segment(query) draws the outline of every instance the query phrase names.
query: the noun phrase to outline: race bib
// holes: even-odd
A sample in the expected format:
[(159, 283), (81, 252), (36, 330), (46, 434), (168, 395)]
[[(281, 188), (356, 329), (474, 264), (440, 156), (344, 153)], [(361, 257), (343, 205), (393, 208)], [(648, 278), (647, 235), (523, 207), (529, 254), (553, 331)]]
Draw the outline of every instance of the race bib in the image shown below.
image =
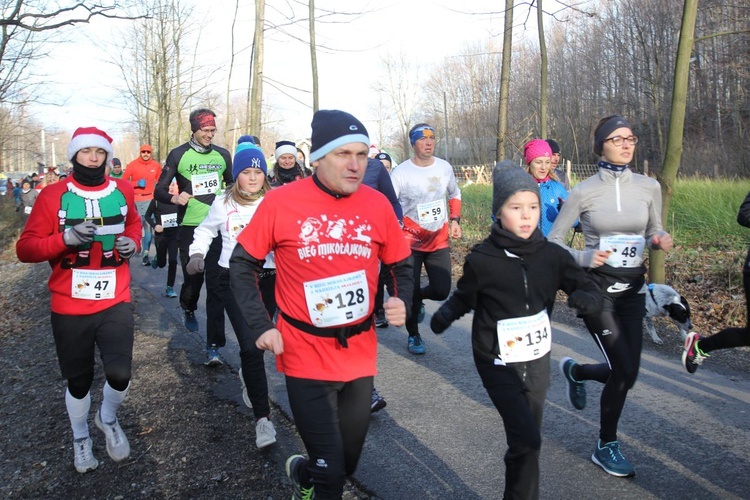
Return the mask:
[(227, 232), (229, 237), (232, 242), (235, 242), (239, 234), (249, 222), (251, 215), (243, 215), (238, 212), (233, 212), (228, 215), (227, 226)]
[(161, 224), (163, 228), (173, 228), (178, 226), (177, 221), (177, 212), (172, 214), (166, 214), (161, 216)]
[(418, 222), (421, 224), (426, 224), (445, 221), (447, 218), (446, 204), (444, 199), (435, 200), (435, 201), (419, 204), (417, 206)]
[(72, 287), (71, 294), (73, 298), (89, 300), (101, 300), (112, 299), (115, 297), (116, 283), (116, 270), (83, 270), (73, 269), (72, 274)]
[(551, 326), (546, 310), (543, 310), (537, 314), (532, 316), (497, 321), (497, 332), (500, 357), (504, 363), (525, 362), (540, 358), (551, 351)]
[(610, 266), (616, 268), (628, 268), (637, 267), (641, 265), (643, 261), (643, 254), (645, 247), (645, 238), (638, 235), (613, 235), (600, 238), (599, 250), (604, 251), (608, 251), (610, 254), (606, 263)]
[(24, 207), (24, 213), (25, 215), (29, 215), (31, 212), (33, 207), (31, 206), (28, 206)]
[(214, 194), (219, 188), (219, 177), (217, 172), (210, 172), (203, 174), (195, 174), (191, 176), (192, 192), (193, 196)]
[(304, 283), (305, 296), (310, 318), (312, 325), (320, 328), (335, 327), (353, 322), (367, 316), (369, 305), (369, 291), (365, 271), (358, 271)]

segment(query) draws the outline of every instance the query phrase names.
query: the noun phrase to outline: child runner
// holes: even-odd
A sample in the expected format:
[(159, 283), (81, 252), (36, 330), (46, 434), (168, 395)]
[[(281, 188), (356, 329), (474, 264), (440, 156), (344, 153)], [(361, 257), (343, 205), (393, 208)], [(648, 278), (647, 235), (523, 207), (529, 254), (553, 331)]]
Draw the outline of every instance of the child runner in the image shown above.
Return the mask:
[(595, 313), (601, 308), (602, 300), (595, 285), (564, 249), (546, 241), (538, 227), (540, 212), (539, 190), (534, 178), (508, 161), (498, 164), (493, 173), (493, 198), (492, 209), (498, 221), (492, 225), (490, 235), (467, 255), (462, 276), (457, 284), (457, 289), (433, 316), (430, 325), (434, 333), (442, 333), (457, 319), (474, 309), (472, 343), (475, 365), (485, 388), (503, 420), (508, 447), (505, 457), (506, 470), (504, 498), (539, 498), (539, 455), (541, 447), (541, 427), (544, 402), (550, 381), (551, 317), (557, 290), (564, 290), (568, 295), (568, 305), (585, 314)]
[[(153, 228), (156, 251), (156, 256), (151, 261), (152, 269), (163, 268), (167, 265), (167, 258), (169, 256), (166, 288), (163, 296), (176, 299), (177, 295), (173, 288), (176, 276), (179, 228), (178, 229), (177, 216), (178, 206), (159, 202), (154, 198), (150, 203), (145, 215), (146, 222)], [(169, 191), (174, 196), (179, 194), (176, 182), (172, 182)]]
[[(235, 153), (232, 172), (234, 183), (224, 193), (217, 196), (212, 204), (206, 217), (194, 232), (194, 239), (189, 248), (190, 258), (187, 267), (188, 273), (196, 274), (204, 271), (204, 259), (214, 238), (220, 234), (222, 238), (222, 251), (219, 259), (218, 290), (224, 298), (225, 307), (240, 346), (241, 368), (240, 374), (243, 385), (243, 399), (252, 408), (256, 418), (256, 444), (258, 448), (263, 448), (276, 442), (274, 426), (269, 419), (270, 413), (267, 380), (263, 356), (264, 351), (256, 347), (254, 339), (230, 288), (229, 273), (229, 259), (237, 243), (237, 236), (249, 222), (270, 187), (266, 178), (267, 166), (263, 153), (256, 147), (248, 147)], [(272, 318), (275, 311), (275, 302), (269, 303), (268, 295), (263, 297), (268, 315)], [(213, 364), (209, 358), (207, 364)]]

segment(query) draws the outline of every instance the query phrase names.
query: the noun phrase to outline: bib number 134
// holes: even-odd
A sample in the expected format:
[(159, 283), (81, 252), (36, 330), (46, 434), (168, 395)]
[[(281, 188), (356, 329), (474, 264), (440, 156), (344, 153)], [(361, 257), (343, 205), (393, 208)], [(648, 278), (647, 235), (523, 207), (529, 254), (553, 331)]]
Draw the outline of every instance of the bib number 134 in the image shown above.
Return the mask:
[(497, 328), (498, 344), (501, 358), (506, 363), (530, 361), (542, 357), (551, 350), (551, 326), (545, 309), (536, 315), (497, 321)]

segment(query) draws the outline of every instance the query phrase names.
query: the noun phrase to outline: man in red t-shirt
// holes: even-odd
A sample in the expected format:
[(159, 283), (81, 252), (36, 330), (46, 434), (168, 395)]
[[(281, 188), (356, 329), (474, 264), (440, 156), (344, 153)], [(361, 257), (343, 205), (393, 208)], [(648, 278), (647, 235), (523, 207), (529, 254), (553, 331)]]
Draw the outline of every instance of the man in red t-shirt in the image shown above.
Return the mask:
[(140, 148), (140, 153), (139, 157), (129, 163), (124, 172), (122, 179), (130, 181), (134, 189), (135, 195), (135, 201), (138, 212), (141, 217), (143, 230), (142, 253), (143, 257), (142, 262), (144, 266), (150, 265), (149, 252), (153, 236), (151, 226), (145, 222), (145, 214), (152, 199), (153, 199), (155, 186), (161, 174), (161, 167), (160, 163), (152, 158), (152, 147), (148, 144), (143, 144)]
[(108, 455), (115, 461), (125, 460), (130, 454), (129, 444), (116, 416), (117, 409), (126, 398), (130, 383), (134, 333), (134, 318), (131, 300), (129, 258), (136, 252), (141, 233), (141, 223), (134, 204), (133, 189), (129, 183), (106, 176), (105, 171), (113, 156), (112, 139), (104, 132), (94, 127), (83, 127), (76, 130), (67, 148), (68, 158), (73, 165), (72, 175), (43, 189), (37, 198), (26, 225), (16, 245), (19, 261), (32, 263), (48, 261), (52, 269), (49, 284), (51, 295), (51, 323), (61, 374), (67, 381), (65, 404), (74, 436), (74, 467), (81, 473), (96, 469), (99, 463), (93, 455), (88, 423), (91, 400), (90, 391), (94, 377), (96, 346), (99, 351), (105, 376), (101, 405), (95, 416), (96, 426), (104, 432)]
[[(232, 290), (259, 348), (275, 353), (278, 370), (285, 374), (288, 395), (295, 422), (309, 456), (294, 455), (287, 460), (286, 469), (295, 489), (295, 498), (341, 498), (346, 477), (355, 471), (368, 428), (373, 379), (376, 372), (377, 342), (373, 321), (374, 301), (381, 263), (389, 269), (394, 281), (394, 294), (383, 304), (387, 321), (396, 327), (405, 323), (413, 288), (409, 246), (390, 203), (382, 193), (361, 184), (366, 168), (370, 141), (363, 124), (347, 112), (321, 109), (313, 117), (310, 161), (315, 168), (314, 175), (269, 191), (248, 225), (240, 234), (230, 262), (230, 278)], [(257, 284), (264, 260), (270, 251), (274, 252), (277, 270), (276, 295), (279, 311), (278, 323), (274, 326), (263, 305)]]

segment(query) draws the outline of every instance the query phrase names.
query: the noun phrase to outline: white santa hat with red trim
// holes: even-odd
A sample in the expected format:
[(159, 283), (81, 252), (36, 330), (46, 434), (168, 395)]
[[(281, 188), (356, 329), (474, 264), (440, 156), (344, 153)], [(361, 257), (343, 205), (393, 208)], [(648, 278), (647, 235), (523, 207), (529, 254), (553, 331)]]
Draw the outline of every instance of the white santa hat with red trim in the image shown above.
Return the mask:
[(93, 147), (104, 149), (107, 153), (106, 163), (110, 164), (113, 157), (112, 138), (103, 131), (95, 127), (79, 127), (73, 134), (70, 142), (67, 147), (67, 156), (69, 161), (72, 161), (81, 149)]

